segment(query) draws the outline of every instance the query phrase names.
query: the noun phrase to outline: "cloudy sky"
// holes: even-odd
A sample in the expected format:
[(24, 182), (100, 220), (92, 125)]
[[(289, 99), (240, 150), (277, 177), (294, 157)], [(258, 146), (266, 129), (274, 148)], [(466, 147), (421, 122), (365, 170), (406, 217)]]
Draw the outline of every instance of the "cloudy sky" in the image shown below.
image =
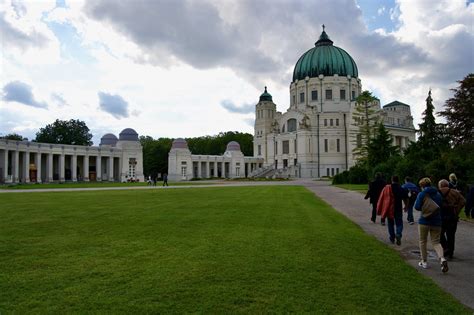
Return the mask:
[(185, 137), (216, 134), (221, 131), (253, 132), (253, 108), (266, 85), (280, 111), (285, 111), (289, 104), (289, 89), (293, 68), (300, 55), (312, 47), (321, 33), (321, 24), (325, 24), (327, 33), (337, 46), (345, 49), (356, 61), (363, 86), (381, 99), (382, 105), (397, 100), (410, 104), (415, 121), (419, 122), (427, 92), (431, 87), (436, 109), (441, 109), (456, 83), (474, 69), (474, 0), (456, 0), (236, 0), (139, 0), (47, 1), (0, 0), (1, 63), (0, 67), (0, 136), (14, 132), (32, 139), (38, 129), (57, 119), (79, 119), (85, 121), (93, 133), (96, 145), (104, 133), (111, 132), (117, 134), (126, 127), (134, 128), (139, 134), (155, 137)]

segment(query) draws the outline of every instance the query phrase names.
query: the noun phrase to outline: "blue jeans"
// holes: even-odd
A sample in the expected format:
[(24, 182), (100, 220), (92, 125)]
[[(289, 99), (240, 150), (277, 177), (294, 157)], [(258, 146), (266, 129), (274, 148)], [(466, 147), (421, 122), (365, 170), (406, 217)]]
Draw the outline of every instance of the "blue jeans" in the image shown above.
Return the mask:
[[(403, 216), (402, 212), (398, 212), (396, 211), (394, 215), (394, 219), (387, 218), (388, 224), (387, 223), (389, 235), (391, 240), (394, 240), (396, 236), (397, 237), (401, 238), (402, 237), (403, 225)], [(394, 226), (396, 226), (396, 232), (395, 234), (395, 230)]]
[(414, 222), (413, 211), (413, 206), (415, 205), (409, 205), (407, 208), (407, 221), (410, 222)]

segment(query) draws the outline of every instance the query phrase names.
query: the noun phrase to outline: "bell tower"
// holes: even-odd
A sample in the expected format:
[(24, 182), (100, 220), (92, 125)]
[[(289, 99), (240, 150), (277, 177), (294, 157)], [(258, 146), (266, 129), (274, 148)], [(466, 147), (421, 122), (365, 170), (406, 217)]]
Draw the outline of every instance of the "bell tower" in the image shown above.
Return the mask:
[(265, 164), (268, 163), (268, 154), (267, 139), (268, 135), (272, 134), (275, 127), (277, 128), (279, 127), (273, 125), (276, 115), (276, 106), (273, 102), (272, 97), (267, 91), (267, 87), (266, 86), (264, 92), (262, 93), (256, 106), (255, 117), (254, 145), (254, 157), (263, 157), (265, 160)]

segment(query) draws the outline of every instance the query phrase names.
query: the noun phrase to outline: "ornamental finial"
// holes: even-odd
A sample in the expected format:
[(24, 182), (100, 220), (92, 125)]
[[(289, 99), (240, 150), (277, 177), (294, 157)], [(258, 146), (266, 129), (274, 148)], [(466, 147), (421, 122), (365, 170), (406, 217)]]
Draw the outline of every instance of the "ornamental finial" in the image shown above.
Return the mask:
[(265, 86), (265, 91), (263, 92), (267, 93), (267, 86)]
[(322, 25), (323, 31), (324, 33), (325, 30), (325, 25), (324, 24)]

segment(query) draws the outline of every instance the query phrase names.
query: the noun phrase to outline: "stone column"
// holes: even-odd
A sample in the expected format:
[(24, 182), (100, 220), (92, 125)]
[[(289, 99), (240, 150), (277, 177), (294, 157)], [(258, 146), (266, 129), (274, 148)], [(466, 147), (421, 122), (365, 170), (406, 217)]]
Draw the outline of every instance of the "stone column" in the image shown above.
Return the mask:
[(213, 175), (211, 176), (216, 177), (217, 177), (218, 174), (217, 169), (217, 162), (215, 161), (212, 163), (214, 164)]
[(5, 156), (4, 157), (3, 169), (4, 173), (3, 174), (4, 178), (3, 179), (4, 183), (7, 183), (8, 179), (9, 179), (8, 174), (8, 168), (9, 164), (8, 161), (9, 153), (8, 149), (5, 149), (4, 152)]
[(226, 177), (225, 174), (225, 161), (222, 161), (221, 164), (221, 178), (225, 178)]
[(210, 163), (211, 162), (207, 161), (206, 166), (206, 177), (209, 178), (211, 177), (210, 167)]
[(96, 179), (97, 181), (101, 181), (102, 179), (102, 174), (101, 161), (101, 157), (100, 155), (96, 157)]
[(47, 182), (52, 183), (53, 181), (53, 153), (48, 153), (47, 158)]
[(108, 160), (108, 178), (109, 181), (114, 181), (114, 160), (113, 156), (110, 156)]
[(37, 183), (41, 183), (42, 181), (41, 172), (42, 174), (41, 163), (41, 152), (36, 152), (35, 155), (35, 164), (37, 171)]
[(87, 155), (85, 155), (83, 161), (83, 181), (89, 182), (89, 156)]
[(245, 169), (246, 177), (249, 177), (250, 175), (249, 167), (249, 163), (245, 163)]
[(13, 151), (13, 170), (12, 175), (13, 179), (12, 180), (13, 183), (18, 183), (19, 181), (19, 151)]
[(72, 180), (73, 182), (77, 182), (77, 155), (75, 154), (73, 155), (72, 156), (71, 166), (72, 170)]
[(60, 156), (59, 161), (59, 180), (60, 182), (64, 182), (65, 180), (65, 155), (63, 152)]
[(197, 176), (198, 174), (197, 178), (202, 178), (202, 171), (201, 166), (201, 162), (199, 159), (198, 164), (198, 172)]
[(29, 183), (30, 181), (29, 171), (30, 159), (30, 152), (28, 151), (27, 150), (24, 154), (24, 160), (23, 158), (24, 165), (23, 169), (24, 169), (23, 179), (25, 183)]

